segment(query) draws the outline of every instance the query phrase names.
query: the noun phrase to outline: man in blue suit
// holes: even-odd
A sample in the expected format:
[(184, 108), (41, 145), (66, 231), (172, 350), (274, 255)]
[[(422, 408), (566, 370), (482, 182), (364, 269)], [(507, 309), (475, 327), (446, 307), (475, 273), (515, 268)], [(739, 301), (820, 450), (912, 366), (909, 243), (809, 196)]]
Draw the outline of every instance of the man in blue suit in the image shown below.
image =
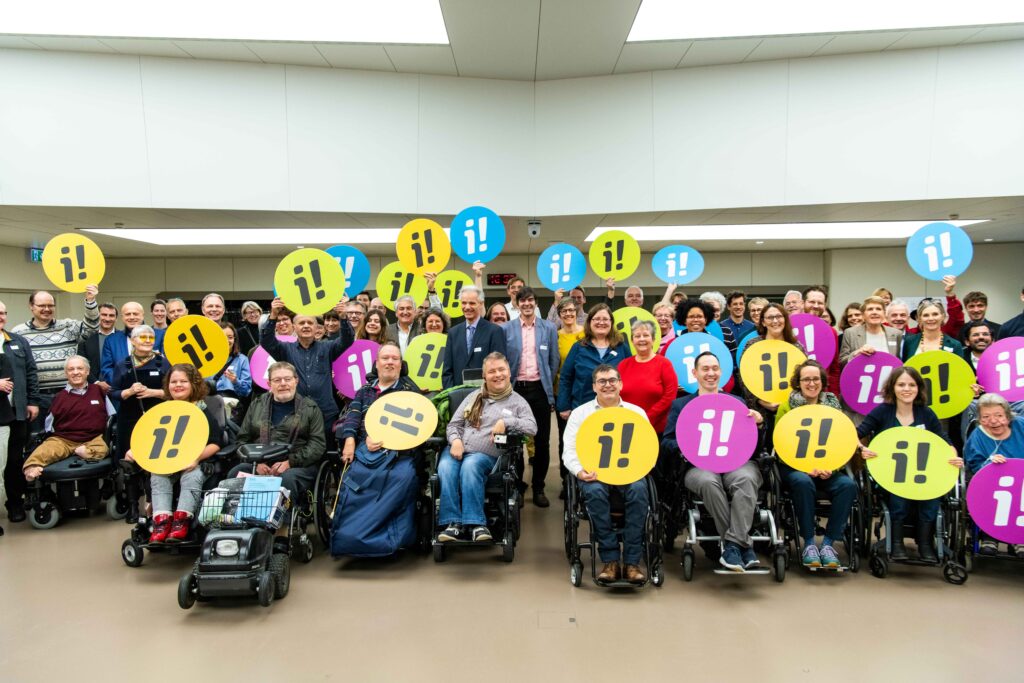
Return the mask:
[[(141, 304), (137, 302), (127, 302), (121, 306), (121, 316), (123, 323), (123, 329), (114, 331), (108, 336), (103, 344), (100, 376), (100, 380), (108, 384), (112, 384), (115, 368), (126, 360), (130, 353), (130, 345), (129, 338), (133, 328), (144, 323), (144, 310)], [(163, 353), (162, 344), (166, 329), (154, 329), (155, 337), (154, 350)], [(119, 398), (111, 393), (111, 399), (116, 407), (119, 403)]]
[(484, 301), (484, 294), (478, 287), (471, 286), (462, 288), (460, 294), (460, 303), (465, 320), (449, 330), (445, 347), (442, 380), (443, 387), (448, 388), (462, 384), (463, 370), (482, 368), (484, 358), (490, 353), (496, 351), (507, 355), (504, 334), (499, 326), (481, 318)]
[(544, 479), (550, 463), (550, 430), (552, 409), (555, 403), (554, 388), (554, 379), (557, 375), (560, 359), (558, 347), (557, 330), (553, 324), (536, 316), (536, 293), (529, 287), (524, 287), (518, 292), (519, 317), (503, 325), (504, 337), (514, 390), (526, 400), (536, 421), (538, 429), (534, 439), (534, 450), (532, 481), (533, 501), (536, 506), (544, 508), (550, 506), (544, 491)]

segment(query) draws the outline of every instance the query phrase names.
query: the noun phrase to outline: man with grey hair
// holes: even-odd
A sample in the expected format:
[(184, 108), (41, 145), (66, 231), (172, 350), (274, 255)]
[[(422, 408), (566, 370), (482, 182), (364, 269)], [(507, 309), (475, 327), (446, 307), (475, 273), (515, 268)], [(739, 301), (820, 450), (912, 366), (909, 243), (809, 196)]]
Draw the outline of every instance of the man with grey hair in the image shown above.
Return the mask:
[(103, 438), (109, 416), (114, 415), (114, 408), (101, 387), (88, 381), (90, 365), (88, 359), (79, 355), (73, 355), (65, 361), (64, 370), (67, 382), (65, 386), (53, 399), (47, 422), (48, 431), (52, 434), (33, 451), (22, 467), (26, 481), (32, 482), (41, 475), (45, 467), (75, 455), (87, 460), (99, 460), (106, 456), (109, 449)]
[(465, 286), (460, 292), (460, 303), (464, 317), (463, 321), (449, 330), (443, 358), (442, 384), (445, 389), (462, 384), (464, 370), (482, 368), (484, 358), (489, 354), (496, 351), (505, 354), (506, 348), (504, 333), (501, 327), (480, 317), (486, 300), (481, 289), (475, 286)]
[(789, 316), (797, 313), (802, 313), (804, 308), (803, 301), (803, 296), (801, 292), (797, 290), (789, 290), (785, 295), (783, 302), (783, 306)]
[(223, 297), (216, 293), (210, 293), (203, 297), (201, 304), (201, 311), (204, 316), (219, 323), (223, 317), (226, 309), (225, 301)]
[(909, 323), (910, 311), (908, 304), (898, 299), (891, 302), (886, 309), (886, 325), (905, 332)]
[(414, 298), (408, 294), (398, 298), (395, 302), (395, 309), (397, 321), (388, 325), (387, 330), (387, 337), (399, 344), (403, 357), (410, 341), (417, 336), (419, 330), (413, 324), (417, 309), (417, 305)]
[(168, 299), (166, 306), (167, 310), (167, 319), (169, 323), (173, 322), (178, 319), (188, 314), (188, 310), (184, 300), (178, 297)]

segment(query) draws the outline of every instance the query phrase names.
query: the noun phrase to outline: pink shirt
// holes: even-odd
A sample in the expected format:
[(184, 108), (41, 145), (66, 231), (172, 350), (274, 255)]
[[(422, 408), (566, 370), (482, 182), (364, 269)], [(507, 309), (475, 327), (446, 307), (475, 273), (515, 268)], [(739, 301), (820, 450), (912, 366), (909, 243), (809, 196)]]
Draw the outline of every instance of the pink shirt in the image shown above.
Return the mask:
[(536, 337), (536, 318), (529, 326), (520, 316), (519, 321), (521, 327), (522, 341), (522, 354), (520, 358), (520, 366), (517, 381), (540, 381), (539, 366), (537, 360)]

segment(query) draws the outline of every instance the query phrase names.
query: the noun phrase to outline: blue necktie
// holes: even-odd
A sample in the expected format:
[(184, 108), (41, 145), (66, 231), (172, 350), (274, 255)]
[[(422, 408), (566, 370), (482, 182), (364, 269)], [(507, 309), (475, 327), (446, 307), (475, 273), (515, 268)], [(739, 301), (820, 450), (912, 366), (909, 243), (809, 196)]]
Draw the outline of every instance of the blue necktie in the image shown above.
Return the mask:
[(471, 356), (473, 347), (472, 348), (473, 339), (475, 332), (475, 325), (467, 326), (467, 356)]

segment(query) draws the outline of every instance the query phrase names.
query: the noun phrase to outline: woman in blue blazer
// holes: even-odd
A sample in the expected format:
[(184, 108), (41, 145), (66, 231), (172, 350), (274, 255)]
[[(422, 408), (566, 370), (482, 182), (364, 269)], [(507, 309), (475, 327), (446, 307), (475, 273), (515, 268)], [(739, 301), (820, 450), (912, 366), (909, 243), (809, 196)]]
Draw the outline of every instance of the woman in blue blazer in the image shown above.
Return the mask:
[(593, 370), (600, 364), (615, 366), (630, 354), (628, 343), (614, 327), (611, 309), (605, 304), (598, 304), (589, 310), (584, 329), (584, 338), (574, 344), (562, 366), (559, 377), (559, 389), (556, 403), (559, 414), (566, 420), (573, 409), (595, 398), (592, 376)]

